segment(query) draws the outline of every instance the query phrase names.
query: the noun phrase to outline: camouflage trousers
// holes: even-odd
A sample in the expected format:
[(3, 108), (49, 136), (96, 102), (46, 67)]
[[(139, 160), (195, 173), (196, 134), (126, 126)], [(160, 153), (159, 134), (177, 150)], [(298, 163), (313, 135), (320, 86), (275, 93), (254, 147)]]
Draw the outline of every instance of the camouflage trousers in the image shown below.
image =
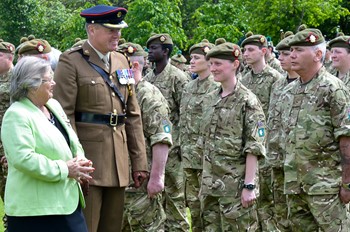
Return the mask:
[(125, 200), (123, 222), (122, 231), (127, 232), (131, 231), (134, 232), (145, 232), (143, 231), (151, 232), (155, 231), (159, 232), (164, 231), (164, 224), (166, 217), (163, 207), (162, 202), (163, 197), (161, 193), (157, 195), (157, 197), (153, 199), (148, 198), (147, 191), (147, 183), (144, 183), (143, 186), (138, 189), (132, 188), (126, 188), (125, 195)]
[(242, 199), (235, 197), (228, 197), (204, 196), (200, 196), (201, 204), (201, 215), (203, 222), (203, 231), (208, 232), (241, 232), (245, 231), (250, 232), (255, 231), (259, 231), (258, 217), (257, 215), (256, 206), (254, 205), (248, 208), (243, 208), (240, 202)]
[(184, 168), (185, 180), (185, 192), (186, 204), (190, 211), (192, 222), (191, 226), (192, 232), (201, 232), (202, 230), (202, 223), (200, 215), (200, 206), (199, 193), (202, 173), (202, 169), (198, 169)]
[(273, 213), (271, 209), (274, 205), (272, 193), (271, 171), (271, 168), (267, 167), (268, 166), (264, 166), (259, 168), (260, 197), (257, 199), (258, 213), (260, 228), (263, 231), (277, 231), (277, 229), (275, 224), (273, 220)]
[(289, 226), (289, 220), (287, 219), (288, 211), (286, 196), (284, 193), (284, 172), (283, 167), (273, 167), (272, 170), (272, 191), (274, 204), (272, 207), (271, 211), (274, 212), (273, 221), (274, 225), (276, 226), (277, 230), (282, 232), (286, 232), (290, 231)]
[(165, 231), (189, 231), (189, 223), (187, 219), (185, 199), (184, 190), (185, 192), (183, 166), (182, 166), (180, 150), (178, 146), (170, 150), (168, 157), (165, 173), (165, 195), (163, 204), (166, 215), (166, 220), (165, 224), (166, 226)]
[(349, 217), (349, 213), (346, 206), (340, 200), (338, 194), (328, 195), (307, 195), (306, 193), (302, 193), (297, 195), (287, 195), (288, 214), (288, 218), (290, 222), (290, 231), (297, 232), (303, 231), (304, 232), (313, 232), (317, 231), (332, 232), (346, 232), (350, 231)]

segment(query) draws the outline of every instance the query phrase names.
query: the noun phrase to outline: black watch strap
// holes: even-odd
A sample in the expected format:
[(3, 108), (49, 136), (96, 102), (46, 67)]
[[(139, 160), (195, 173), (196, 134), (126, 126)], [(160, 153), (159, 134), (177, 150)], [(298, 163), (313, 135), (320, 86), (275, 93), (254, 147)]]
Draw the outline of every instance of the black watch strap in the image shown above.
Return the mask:
[(243, 184), (243, 188), (245, 188), (249, 190), (254, 190), (256, 186), (255, 184)]

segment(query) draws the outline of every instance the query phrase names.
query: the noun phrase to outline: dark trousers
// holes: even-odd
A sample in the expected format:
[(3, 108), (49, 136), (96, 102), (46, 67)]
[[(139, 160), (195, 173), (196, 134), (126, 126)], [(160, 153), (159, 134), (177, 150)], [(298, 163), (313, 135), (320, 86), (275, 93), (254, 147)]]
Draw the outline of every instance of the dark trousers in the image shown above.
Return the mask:
[(37, 216), (19, 217), (11, 216), (7, 216), (8, 220), (8, 232), (88, 232), (86, 224), (80, 205), (73, 213), (69, 215), (59, 215)]
[(83, 211), (85, 216), (89, 232), (117, 232), (121, 231), (123, 216), (125, 187), (108, 187), (90, 186), (88, 195), (85, 199), (86, 203), (86, 207)]

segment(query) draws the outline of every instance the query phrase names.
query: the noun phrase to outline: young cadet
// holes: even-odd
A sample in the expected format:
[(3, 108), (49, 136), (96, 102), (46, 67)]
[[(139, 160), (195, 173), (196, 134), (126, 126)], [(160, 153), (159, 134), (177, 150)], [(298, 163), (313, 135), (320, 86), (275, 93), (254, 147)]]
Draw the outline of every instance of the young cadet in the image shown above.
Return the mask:
[(203, 148), (203, 171), (200, 195), (203, 225), (203, 231), (256, 231), (259, 227), (255, 202), (258, 195), (258, 159), (265, 156), (264, 142), (265, 138), (265, 118), (261, 104), (257, 97), (236, 78), (242, 59), (241, 49), (236, 45), (226, 42), (211, 49), (206, 56), (210, 63), (210, 69), (216, 82), (222, 83), (220, 88), (210, 93), (203, 104), (203, 115), (201, 123), (201, 136), (198, 142)]

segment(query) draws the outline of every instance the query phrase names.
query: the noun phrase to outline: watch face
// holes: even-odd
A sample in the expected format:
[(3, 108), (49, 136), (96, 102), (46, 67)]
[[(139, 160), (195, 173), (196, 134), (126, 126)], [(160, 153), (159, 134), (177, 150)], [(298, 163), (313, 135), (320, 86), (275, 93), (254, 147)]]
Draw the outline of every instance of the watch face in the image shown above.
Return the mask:
[(248, 185), (243, 185), (243, 188), (245, 188), (249, 190), (254, 190), (255, 189), (255, 185), (253, 184), (246, 184)]

